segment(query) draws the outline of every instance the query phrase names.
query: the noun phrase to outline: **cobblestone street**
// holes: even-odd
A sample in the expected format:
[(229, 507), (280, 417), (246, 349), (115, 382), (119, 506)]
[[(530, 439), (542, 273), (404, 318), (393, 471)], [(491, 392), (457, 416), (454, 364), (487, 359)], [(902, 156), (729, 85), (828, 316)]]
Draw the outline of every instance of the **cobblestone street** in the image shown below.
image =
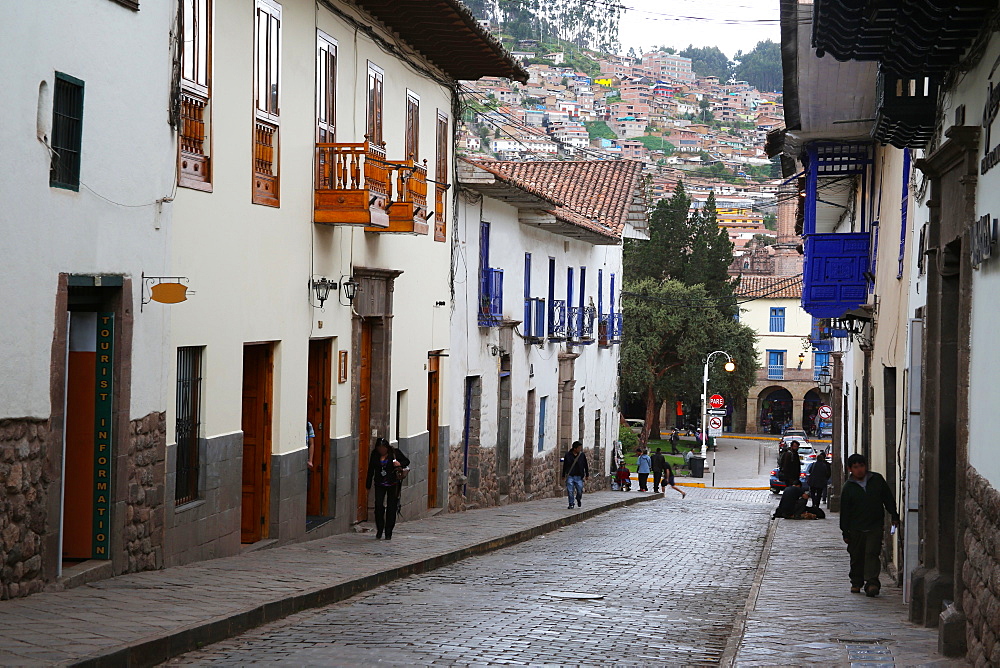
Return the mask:
[[(174, 660), (176, 664), (231, 664), (283, 662), (314, 665), (396, 665), (512, 663), (537, 665), (541, 664), (714, 665), (720, 661), (737, 615), (743, 610), (752, 585), (772, 509), (767, 492), (692, 489), (685, 501), (673, 492), (667, 499), (611, 512), (521, 544), (388, 585), (321, 610), (302, 613)], [(559, 591), (603, 595), (601, 600), (566, 600), (552, 596)]]

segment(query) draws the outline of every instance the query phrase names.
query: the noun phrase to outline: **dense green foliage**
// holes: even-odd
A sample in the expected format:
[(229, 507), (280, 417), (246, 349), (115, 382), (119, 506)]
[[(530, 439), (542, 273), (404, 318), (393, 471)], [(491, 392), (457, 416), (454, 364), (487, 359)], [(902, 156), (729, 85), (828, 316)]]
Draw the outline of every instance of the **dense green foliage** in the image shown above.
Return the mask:
[(758, 42), (753, 50), (745, 54), (738, 52), (734, 57), (732, 69), (733, 76), (738, 80), (746, 81), (761, 91), (777, 91), (782, 89), (783, 81), (783, 76), (780, 45), (770, 40)]
[(584, 125), (588, 132), (590, 139), (600, 138), (612, 140), (618, 138), (605, 121), (585, 121)]
[(728, 268), (732, 261), (732, 245), (726, 233), (718, 228), (714, 196), (710, 195), (704, 210), (689, 214), (690, 200), (680, 182), (671, 198), (659, 201), (650, 218), (650, 241), (626, 240), (624, 250), (624, 271), (626, 279), (621, 298), (628, 331), (622, 346), (622, 390), (639, 395), (646, 404), (646, 429), (639, 440), (646, 442), (659, 405), (665, 400), (677, 398), (696, 404), (700, 395), (702, 366), (706, 355), (713, 350), (727, 350), (733, 357), (738, 369), (733, 373), (725, 373), (720, 367), (711, 371), (712, 389), (741, 401), (753, 383), (757, 367), (754, 331), (734, 320), (736, 309)]
[(595, 4), (584, 0), (464, 0), (477, 17), (488, 20), (500, 27), (504, 35), (514, 41), (532, 39), (542, 42), (560, 40), (582, 47), (613, 53), (618, 48), (618, 29), (621, 7), (614, 3)]
[(675, 153), (676, 148), (672, 143), (666, 140), (661, 136), (644, 135), (639, 137), (633, 138), (637, 141), (641, 142), (647, 150), (654, 151), (661, 151), (668, 155)]
[(730, 75), (731, 65), (729, 58), (716, 46), (708, 47), (696, 47), (690, 45), (678, 54), (692, 59), (692, 68), (699, 77), (715, 76), (724, 82), (728, 80)]
[(619, 425), (619, 440), (621, 444), (623, 453), (633, 452), (639, 446), (639, 437), (633, 432), (629, 426), (625, 425)]

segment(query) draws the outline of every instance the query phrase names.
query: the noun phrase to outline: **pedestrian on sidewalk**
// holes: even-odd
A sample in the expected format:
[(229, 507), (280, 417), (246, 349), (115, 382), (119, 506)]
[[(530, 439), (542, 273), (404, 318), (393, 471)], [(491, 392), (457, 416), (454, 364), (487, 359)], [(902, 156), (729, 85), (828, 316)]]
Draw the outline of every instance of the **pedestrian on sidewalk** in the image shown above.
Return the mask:
[(378, 436), (369, 460), (366, 483), (366, 490), (375, 487), (375, 505), (376, 539), (382, 538), (384, 532), (385, 540), (391, 540), (395, 524), (401, 489), (402, 471), (408, 471), (410, 461), (402, 451), (391, 447), (387, 439)]
[(661, 453), (661, 448), (656, 448), (655, 452), (651, 457), (651, 466), (653, 478), (654, 492), (658, 492), (660, 487), (660, 482), (663, 477), (664, 472), (667, 467), (667, 463), (664, 456)]
[(821, 451), (809, 469), (807, 482), (812, 503), (812, 508), (819, 508), (824, 495), (826, 494), (827, 488), (831, 475), (831, 469), (827, 459), (826, 451)]
[(652, 468), (652, 464), (651, 459), (646, 450), (642, 450), (637, 459), (637, 469), (639, 488), (641, 492), (648, 492), (648, 478)]
[(686, 492), (676, 486), (674, 473), (670, 463), (665, 463), (665, 473), (663, 487), (664, 493), (667, 486), (669, 486), (682, 495), (682, 499), (686, 497)]
[(893, 528), (898, 526), (900, 519), (892, 491), (883, 477), (878, 473), (869, 471), (866, 456), (855, 453), (848, 458), (847, 465), (850, 475), (842, 488), (840, 526), (850, 557), (850, 570), (851, 592), (860, 593), (863, 589), (868, 597), (878, 596), (881, 586), (879, 578), (881, 566), (880, 558), (883, 541), (885, 513), (889, 513)]
[(790, 444), (790, 446), (781, 456), (779, 463), (779, 468), (781, 475), (787, 486), (790, 486), (800, 482), (801, 474), (801, 463), (798, 452), (799, 442), (793, 440)]
[(679, 432), (676, 426), (672, 428), (672, 431), (670, 436), (671, 450), (671, 454), (675, 455), (679, 454), (677, 447), (679, 443)]
[(563, 459), (562, 477), (566, 479), (566, 489), (569, 502), (568, 509), (574, 509), (574, 497), (577, 506), (582, 507), (582, 499), (585, 479), (589, 477), (588, 463), (580, 441), (575, 441)]

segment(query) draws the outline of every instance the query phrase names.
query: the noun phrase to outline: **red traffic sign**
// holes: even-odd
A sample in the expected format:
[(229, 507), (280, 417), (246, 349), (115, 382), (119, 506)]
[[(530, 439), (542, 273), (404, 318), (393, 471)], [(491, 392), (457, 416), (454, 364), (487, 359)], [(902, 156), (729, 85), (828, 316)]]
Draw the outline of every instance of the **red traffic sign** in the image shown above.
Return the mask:
[(722, 395), (714, 394), (709, 399), (709, 406), (712, 408), (719, 409), (725, 407), (725, 401)]
[(723, 423), (723, 417), (713, 416), (709, 418), (709, 428), (713, 430), (721, 430)]
[(826, 421), (831, 419), (833, 414), (832, 409), (829, 405), (821, 405), (818, 410), (818, 414), (821, 420)]

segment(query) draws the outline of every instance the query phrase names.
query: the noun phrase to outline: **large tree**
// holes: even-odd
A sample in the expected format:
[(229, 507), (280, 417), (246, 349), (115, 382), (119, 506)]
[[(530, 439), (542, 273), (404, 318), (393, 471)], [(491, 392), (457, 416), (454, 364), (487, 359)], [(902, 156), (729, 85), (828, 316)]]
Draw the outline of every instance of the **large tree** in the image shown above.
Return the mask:
[(627, 332), (622, 349), (622, 390), (640, 395), (645, 405), (646, 423), (641, 439), (644, 444), (657, 421), (658, 409), (663, 401), (677, 397), (694, 402), (700, 400), (701, 378), (705, 355), (714, 350), (725, 350), (735, 357), (737, 371), (729, 375), (720, 368), (712, 373), (713, 389), (738, 399), (744, 397), (754, 381), (757, 365), (754, 331), (733, 319), (738, 310), (728, 269), (732, 261), (732, 244), (717, 224), (714, 194), (710, 195), (704, 208), (693, 211), (682, 183), (678, 184), (671, 198), (659, 201), (651, 216), (649, 241), (627, 240), (624, 249), (625, 282), (622, 300)]
[(692, 59), (692, 69), (700, 77), (715, 76), (722, 81), (728, 81), (731, 71), (731, 64), (729, 59), (717, 46), (707, 47), (696, 47), (690, 45), (678, 54)]
[(744, 55), (741, 51), (735, 55), (732, 70), (733, 76), (739, 80), (746, 81), (761, 91), (780, 91), (783, 86), (783, 74), (780, 45), (768, 39), (760, 42), (749, 52)]

